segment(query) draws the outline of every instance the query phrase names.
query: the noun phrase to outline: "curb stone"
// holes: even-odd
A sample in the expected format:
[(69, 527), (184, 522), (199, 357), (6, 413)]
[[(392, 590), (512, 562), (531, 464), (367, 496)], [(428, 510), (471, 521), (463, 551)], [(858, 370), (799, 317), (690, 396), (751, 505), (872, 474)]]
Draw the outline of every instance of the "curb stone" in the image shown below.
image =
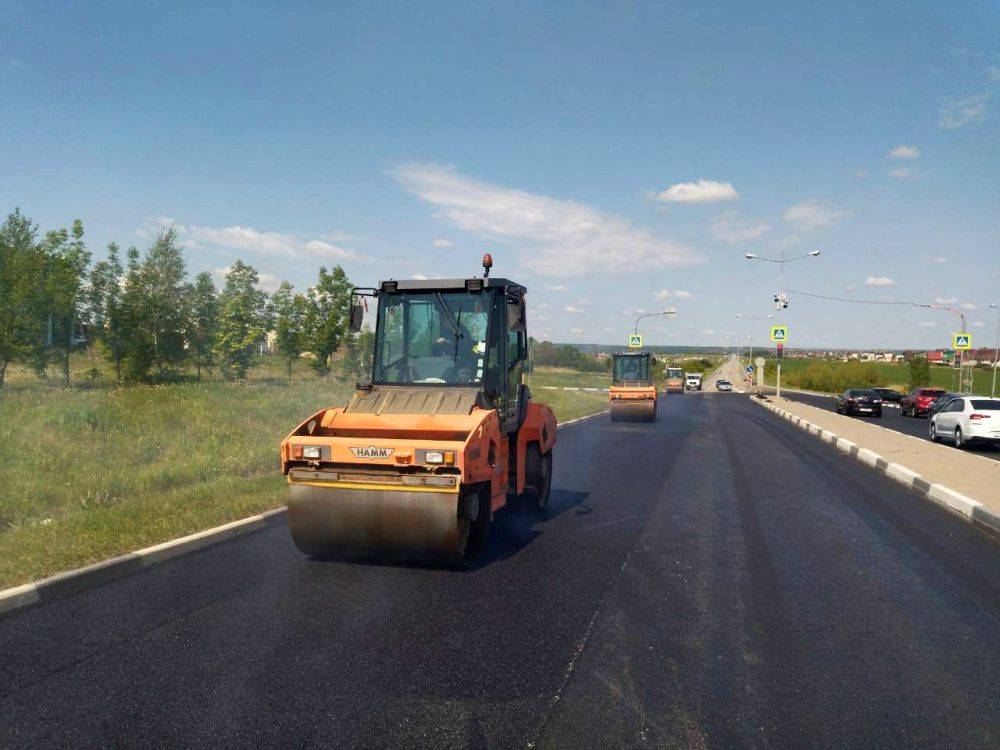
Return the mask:
[(925, 499), (935, 503), (959, 515), (967, 521), (991, 534), (995, 539), (1000, 540), (1000, 517), (981, 503), (943, 485), (930, 482), (914, 471), (900, 464), (890, 462), (875, 452), (857, 445), (801, 418), (767, 401), (756, 401), (765, 408), (810, 433), (815, 435), (891, 479), (915, 490)]
[[(46, 578), (0, 591), (0, 615), (31, 605), (59, 600), (132, 574), (152, 566), (230, 539), (267, 528), (280, 522), (287, 508), (282, 507), (155, 545), (79, 568), (62, 572)], [(597, 413), (556, 424), (559, 428), (567, 426), (607, 413), (608, 409)]]

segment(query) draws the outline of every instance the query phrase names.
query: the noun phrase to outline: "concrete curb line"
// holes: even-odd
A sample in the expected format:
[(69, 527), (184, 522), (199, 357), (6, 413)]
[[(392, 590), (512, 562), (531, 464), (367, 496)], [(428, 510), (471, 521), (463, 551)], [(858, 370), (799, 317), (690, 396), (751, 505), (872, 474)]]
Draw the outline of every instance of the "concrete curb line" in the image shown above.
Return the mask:
[(825, 442), (833, 444), (837, 449), (850, 455), (884, 475), (915, 490), (925, 498), (957, 514), (974, 525), (978, 526), (1000, 541), (1000, 516), (977, 501), (940, 484), (931, 483), (912, 470), (899, 464), (889, 462), (880, 455), (819, 427), (769, 402), (754, 399), (765, 408), (810, 433), (818, 436)]
[(0, 591), (0, 614), (33, 604), (57, 600), (182, 555), (195, 551), (228, 539), (262, 529), (274, 523), (287, 510), (283, 507), (229, 523), (76, 569), (63, 572), (41, 580)]
[[(287, 509), (282, 507), (155, 545), (79, 568), (55, 574), (50, 577), (0, 591), (0, 616), (8, 612), (35, 604), (58, 600), (131, 574), (160, 563), (236, 537), (263, 529), (278, 522)], [(609, 412), (606, 410), (557, 424), (558, 428), (568, 426)]]

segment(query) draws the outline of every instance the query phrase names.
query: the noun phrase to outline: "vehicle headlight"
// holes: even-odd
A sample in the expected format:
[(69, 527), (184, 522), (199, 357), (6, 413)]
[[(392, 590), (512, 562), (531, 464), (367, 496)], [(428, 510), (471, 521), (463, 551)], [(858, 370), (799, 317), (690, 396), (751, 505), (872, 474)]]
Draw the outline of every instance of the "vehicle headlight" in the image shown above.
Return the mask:
[(322, 454), (322, 448), (319, 446), (303, 446), (302, 451), (302, 455), (304, 459), (310, 459), (317, 460), (321, 458)]
[(441, 465), (453, 465), (455, 462), (455, 452), (451, 450), (424, 450), (418, 452), (418, 460), (426, 464)]

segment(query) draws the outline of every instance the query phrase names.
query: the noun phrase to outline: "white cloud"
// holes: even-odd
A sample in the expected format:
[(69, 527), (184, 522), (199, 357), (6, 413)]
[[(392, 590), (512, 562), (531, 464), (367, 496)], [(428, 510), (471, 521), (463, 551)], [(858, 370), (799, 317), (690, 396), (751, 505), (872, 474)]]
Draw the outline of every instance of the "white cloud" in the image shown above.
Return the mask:
[(895, 281), (888, 277), (883, 276), (879, 277), (873, 276), (868, 276), (865, 281), (865, 286), (876, 287), (888, 287), (895, 286)]
[(929, 259), (931, 263), (942, 264), (947, 263), (949, 259), (947, 256), (934, 256)]
[(978, 309), (976, 305), (968, 302), (964, 302), (959, 306), (963, 309), (967, 311), (973, 311)]
[(411, 278), (415, 280), (427, 280), (429, 277), (421, 273), (414, 273)]
[(612, 271), (624, 272), (699, 263), (703, 258), (685, 246), (659, 238), (647, 231), (635, 227), (625, 218), (601, 212), (584, 204), (495, 185), (463, 175), (454, 169), (435, 164), (408, 163), (393, 170), (393, 177), (408, 191), (438, 208), (437, 217), (464, 231), (473, 232), (495, 239), (524, 242), (530, 252), (524, 255), (524, 264), (536, 272), (563, 276)]
[(856, 285), (851, 284), (844, 286), (844, 290), (847, 292), (852, 292), (856, 291)]
[(767, 232), (770, 228), (768, 224), (763, 222), (748, 222), (740, 218), (736, 211), (726, 211), (715, 218), (710, 228), (711, 233), (715, 238), (728, 243), (738, 243), (758, 238)]
[(735, 200), (740, 196), (731, 183), (700, 179), (696, 182), (682, 183), (677, 183), (664, 190), (654, 194), (651, 199), (661, 202), (692, 203), (711, 203)]
[(971, 326), (979, 328), (985, 327), (985, 323), (981, 321), (974, 321)]
[(989, 94), (979, 94), (952, 99), (945, 103), (940, 110), (939, 128), (945, 130), (959, 129), (969, 124), (980, 121), (986, 116), (986, 105), (989, 98)]
[(572, 314), (578, 314), (583, 312), (583, 309), (572, 305), (568, 305), (563, 308), (565, 312)]
[(571, 328), (569, 332), (575, 337), (580, 337), (584, 333), (583, 329), (577, 328)]
[(833, 208), (816, 201), (804, 201), (787, 209), (783, 215), (785, 220), (795, 225), (801, 230), (810, 231), (834, 225), (850, 215), (848, 211)]
[(561, 284), (557, 284), (555, 285), (551, 285), (546, 287), (546, 291), (559, 292), (563, 292), (568, 290), (568, 286)]
[(684, 290), (669, 290), (663, 289), (654, 293), (654, 298), (658, 300), (664, 300), (672, 298), (681, 299), (685, 300), (690, 299), (694, 296), (691, 292)]
[(936, 323), (932, 321), (922, 321), (918, 323), (919, 327), (929, 328), (933, 328), (938, 327)]
[(869, 171), (866, 169), (861, 169), (856, 172), (858, 178), (863, 179), (867, 178), (869, 175)]
[[(235, 226), (218, 228), (182, 224), (165, 217), (160, 217), (153, 222), (153, 226), (162, 227), (173, 225), (184, 247), (194, 249), (212, 247), (245, 252), (258, 256), (339, 261), (355, 258), (356, 252), (319, 239), (304, 239), (298, 235), (267, 231), (262, 232), (251, 227)], [(145, 234), (152, 227), (147, 223)]]
[(916, 147), (902, 144), (889, 151), (886, 157), (888, 159), (903, 159), (910, 160), (919, 158), (921, 154), (920, 150)]
[(911, 178), (915, 179), (918, 175), (917, 171), (910, 167), (901, 167), (890, 170), (888, 173), (891, 178), (899, 180), (911, 179)]
[(941, 305), (950, 305), (955, 303), (958, 301), (956, 297), (949, 298), (941, 296), (937, 296), (934, 300), (934, 304)]
[[(281, 281), (276, 277), (270, 274), (258, 272), (259, 285), (261, 289), (270, 293), (276, 291), (280, 285)], [(220, 290), (224, 287), (226, 275), (230, 272), (230, 267), (214, 268), (213, 273), (216, 283)]]
[(432, 247), (440, 249), (445, 249), (454, 247), (455, 243), (447, 239), (441, 238), (432, 240)]

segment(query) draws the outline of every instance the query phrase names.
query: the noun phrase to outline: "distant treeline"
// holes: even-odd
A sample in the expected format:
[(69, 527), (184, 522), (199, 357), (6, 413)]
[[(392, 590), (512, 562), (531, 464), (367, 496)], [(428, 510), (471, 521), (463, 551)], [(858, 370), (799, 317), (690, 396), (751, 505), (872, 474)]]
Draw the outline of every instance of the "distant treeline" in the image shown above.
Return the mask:
[(0, 389), (10, 363), (28, 364), (43, 377), (50, 362), (60, 363), (66, 384), (70, 376), (69, 358), (74, 349), (96, 346), (112, 365), (118, 381), (166, 380), (192, 368), (199, 379), (202, 372), (217, 367), (226, 379), (243, 379), (270, 330), (275, 332), (277, 350), (287, 361), (290, 375), (292, 361), (309, 351), (311, 364), (321, 374), (329, 374), (334, 354), (343, 347), (345, 367), (360, 371), (362, 352), (372, 344), (370, 332), (353, 338), (347, 329), (352, 285), (341, 267), (320, 268), (317, 282), (303, 294), (284, 281), (272, 295), (260, 289), (258, 271), (238, 259), (227, 271), (223, 288), (219, 291), (206, 271), (189, 280), (175, 229), (165, 228), (143, 254), (133, 246), (123, 254), (115, 243), (108, 245), (105, 258), (93, 263), (81, 222), (40, 235), (37, 226), (17, 209), (0, 225)]
[(609, 369), (609, 361), (603, 361), (592, 355), (583, 353), (580, 349), (575, 346), (562, 344), (554, 344), (548, 341), (540, 342), (532, 338), (530, 342), (531, 352), (531, 361), (533, 365), (565, 368), (588, 372), (600, 372)]

